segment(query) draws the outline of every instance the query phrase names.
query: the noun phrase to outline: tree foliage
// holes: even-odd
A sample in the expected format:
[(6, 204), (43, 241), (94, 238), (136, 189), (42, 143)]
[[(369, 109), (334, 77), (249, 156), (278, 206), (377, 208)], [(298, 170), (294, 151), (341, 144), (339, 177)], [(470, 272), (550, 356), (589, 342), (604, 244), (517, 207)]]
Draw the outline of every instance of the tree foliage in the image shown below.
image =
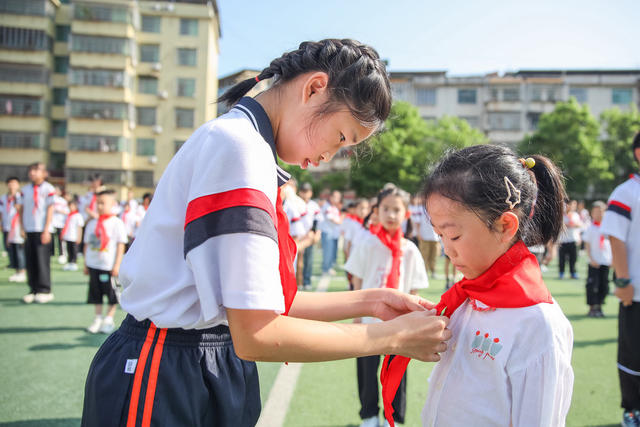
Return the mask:
[(635, 105), (632, 105), (631, 111), (623, 111), (617, 108), (604, 111), (600, 117), (601, 124), (605, 135), (602, 140), (604, 154), (611, 166), (611, 171), (613, 175), (612, 181), (608, 183), (611, 188), (627, 179), (627, 176), (631, 173), (638, 170), (638, 165), (633, 156), (631, 149), (632, 140), (634, 136), (640, 129), (640, 113)]
[(416, 108), (405, 102), (398, 102), (393, 105), (390, 117), (386, 123), (386, 130), (372, 139), (369, 143), (357, 148), (356, 153), (351, 160), (351, 187), (360, 195), (371, 196), (381, 189), (385, 183), (391, 182), (412, 193), (418, 190), (430, 165), (438, 160), (448, 147), (458, 148), (487, 142), (486, 137), (480, 132), (474, 129), (464, 120), (453, 117), (445, 117), (432, 122), (427, 122), (421, 118)]

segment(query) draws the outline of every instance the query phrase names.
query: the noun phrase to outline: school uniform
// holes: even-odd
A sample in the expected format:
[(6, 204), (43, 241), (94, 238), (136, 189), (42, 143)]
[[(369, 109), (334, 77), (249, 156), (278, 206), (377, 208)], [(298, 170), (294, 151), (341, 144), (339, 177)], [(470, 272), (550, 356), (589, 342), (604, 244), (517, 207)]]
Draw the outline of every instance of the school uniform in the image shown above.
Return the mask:
[(604, 304), (605, 299), (609, 292), (609, 271), (612, 260), (611, 246), (609, 240), (601, 231), (600, 223), (593, 223), (588, 226), (583, 235), (583, 241), (589, 244), (589, 251), (590, 257), (598, 264), (598, 268), (588, 264), (588, 275), (586, 285), (586, 292), (587, 304), (591, 306)]
[[(362, 289), (385, 288), (392, 266), (392, 252), (380, 239), (377, 235), (369, 233), (360, 244), (355, 247), (344, 266), (345, 270), (357, 277), (362, 278)], [(361, 406), (359, 414), (362, 419), (378, 416), (380, 410), (378, 396), (378, 370), (380, 363), (380, 355), (357, 358), (357, 372), (359, 395)], [(401, 247), (401, 259), (399, 267), (398, 290), (407, 293), (413, 290), (428, 288), (429, 284), (425, 266), (419, 251), (413, 242), (403, 237)], [(403, 376), (399, 391), (396, 395), (393, 403), (395, 420), (400, 423), (404, 422), (406, 406), (406, 377)], [(371, 317), (362, 317), (362, 323), (375, 323), (381, 320)]]
[[(319, 223), (321, 219), (320, 214), (320, 207), (315, 201), (310, 199), (306, 204), (306, 214), (302, 219), (308, 234), (311, 231), (316, 232)], [(307, 288), (311, 286), (311, 279), (313, 264), (313, 258), (314, 244), (312, 244), (303, 250), (303, 287)]]
[[(32, 294), (41, 293), (46, 294), (51, 293), (50, 264), (50, 258), (52, 241), (46, 244), (41, 244), (41, 236), (45, 228), (48, 207), (53, 204), (54, 188), (50, 183), (44, 181), (38, 185), (30, 184), (23, 187), (21, 191), (22, 195), (22, 223), (26, 234), (25, 249), (28, 283)], [(49, 232), (53, 231), (51, 226)]]
[[(15, 196), (10, 196), (7, 194), (0, 196), (0, 211), (2, 214), (2, 220), (1, 225), (3, 233), (3, 244), (8, 254), (9, 260), (8, 268), (16, 268), (17, 262), (15, 251), (15, 248), (12, 248), (8, 238), (14, 221), (17, 214), (17, 210), (16, 206), (21, 204), (20, 198), (21, 196), (19, 192)], [(22, 255), (22, 259), (24, 262), (24, 252)]]
[(273, 311), (287, 314), (297, 288), (293, 271), (295, 245), (289, 236), (287, 219), (282, 209), (279, 188), (290, 176), (277, 166), (273, 131), (266, 112), (253, 98), (243, 98), (231, 111), (197, 129), (170, 162), (159, 182), (151, 204), (133, 243), (123, 260), (120, 271), (122, 286), (121, 307), (129, 313), (120, 329), (107, 339), (93, 361), (87, 378), (82, 425), (89, 426), (137, 424), (206, 426), (215, 425), (254, 426), (260, 413), (260, 395), (256, 363), (236, 358), (229, 332), (226, 308)]
[[(65, 250), (63, 246), (63, 241), (61, 237), (61, 233), (66, 221), (66, 218), (69, 213), (68, 202), (62, 197), (58, 195), (54, 195), (53, 200), (54, 210), (52, 218), (52, 225), (55, 231), (55, 236), (57, 240), (57, 243), (59, 255), (66, 255)], [(55, 253), (55, 244), (52, 244), (52, 255), (56, 254)], [(52, 243), (53, 241), (53, 234), (52, 236)]]
[[(573, 336), (571, 325), (545, 286), (535, 257), (520, 240), (494, 262), (490, 268), (475, 279), (463, 279), (444, 294), (436, 307), (436, 311), (452, 317), (448, 327), (452, 332), (447, 351), (443, 352), (429, 379), (428, 396), (422, 412), (423, 426), (457, 426), (461, 425), (504, 426), (563, 426), (570, 406), (574, 378), (571, 363)], [(398, 377), (406, 368), (409, 359), (397, 356), (386, 358), (381, 377), (386, 408)]]
[(69, 213), (65, 221), (65, 223), (61, 232), (61, 238), (65, 243), (67, 249), (68, 263), (76, 264), (77, 259), (78, 250), (79, 246), (78, 242), (82, 237), (82, 229), (85, 224), (82, 214), (78, 211), (74, 211)]
[(617, 238), (625, 244), (627, 251), (627, 260), (631, 284), (634, 288), (633, 302), (631, 306), (624, 306), (620, 303), (618, 325), (619, 334), (618, 341), (618, 368), (622, 398), (621, 406), (627, 410), (640, 409), (640, 342), (637, 338), (640, 334), (640, 190), (640, 175), (636, 173), (628, 180), (617, 187), (610, 196), (601, 227), (601, 232), (606, 235)]
[[(8, 214), (5, 210), (9, 225), (7, 232), (7, 238), (8, 250), (10, 261), (10, 268), (14, 268), (19, 271), (26, 269), (26, 261), (24, 249), (25, 238), (23, 236), (23, 230), (19, 220), (17, 211), (14, 205), (22, 203), (19, 192), (12, 201), (7, 198), (7, 201), (12, 202)], [(4, 214), (3, 216), (3, 223), (4, 221)]]
[(563, 220), (564, 228), (558, 239), (560, 245), (558, 255), (559, 253), (559, 274), (561, 278), (564, 274), (566, 261), (568, 258), (570, 274), (573, 278), (577, 277), (576, 268), (578, 245), (580, 241), (580, 215), (576, 212), (569, 212), (564, 214)]
[(323, 220), (321, 224), (321, 229), (322, 233), (321, 238), (321, 243), (323, 252), (322, 269), (323, 273), (327, 273), (335, 264), (337, 257), (338, 238), (339, 240), (341, 232), (341, 215), (339, 209), (327, 201), (322, 208), (322, 216)]
[(139, 219), (138, 212), (139, 207), (136, 202), (135, 204), (130, 202), (123, 206), (120, 217), (124, 224), (128, 238), (126, 246), (127, 252), (135, 237), (135, 234), (138, 227), (138, 223)]

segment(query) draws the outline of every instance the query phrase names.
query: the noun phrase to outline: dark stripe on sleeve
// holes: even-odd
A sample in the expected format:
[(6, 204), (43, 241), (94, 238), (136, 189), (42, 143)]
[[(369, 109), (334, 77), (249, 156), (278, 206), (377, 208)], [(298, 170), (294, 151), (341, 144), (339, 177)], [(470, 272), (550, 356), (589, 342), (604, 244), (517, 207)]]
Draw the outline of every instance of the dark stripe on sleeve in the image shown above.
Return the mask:
[(270, 238), (277, 244), (277, 233), (272, 218), (265, 210), (251, 206), (236, 206), (212, 212), (196, 219), (188, 223), (185, 228), (184, 241), (184, 254), (185, 258), (190, 250), (198, 246), (210, 238), (221, 235), (239, 233), (251, 233), (265, 236)]
[(607, 209), (607, 210), (621, 215), (630, 220), (631, 220), (631, 212), (618, 205), (614, 204), (610, 204)]

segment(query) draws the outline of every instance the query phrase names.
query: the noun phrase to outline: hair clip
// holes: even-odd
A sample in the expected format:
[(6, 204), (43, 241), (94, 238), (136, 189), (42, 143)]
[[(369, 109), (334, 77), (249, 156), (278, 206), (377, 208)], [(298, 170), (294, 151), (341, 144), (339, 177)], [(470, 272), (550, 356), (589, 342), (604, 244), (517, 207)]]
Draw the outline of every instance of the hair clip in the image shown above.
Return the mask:
[(518, 159), (524, 168), (525, 167), (531, 169), (534, 167), (536, 163), (534, 159), (530, 157), (526, 159), (522, 158)]
[(505, 201), (509, 206), (510, 209), (512, 209), (521, 202), (521, 191), (516, 188), (507, 176), (504, 176), (504, 180), (507, 191), (507, 197)]
[(259, 76), (255, 76), (255, 80), (256, 82), (260, 82)]

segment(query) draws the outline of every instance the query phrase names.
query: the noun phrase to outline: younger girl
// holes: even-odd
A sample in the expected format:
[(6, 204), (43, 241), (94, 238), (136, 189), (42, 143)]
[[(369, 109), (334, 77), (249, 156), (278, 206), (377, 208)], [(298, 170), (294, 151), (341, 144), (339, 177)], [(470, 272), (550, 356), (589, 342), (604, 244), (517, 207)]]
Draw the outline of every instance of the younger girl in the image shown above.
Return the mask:
[[(435, 310), (451, 317), (452, 338), (450, 348), (433, 371), (429, 381), (429, 394), (422, 414), (424, 426), (449, 426), (463, 424), (513, 426), (563, 426), (570, 404), (573, 382), (571, 359), (573, 336), (571, 325), (545, 286), (536, 258), (526, 247), (556, 239), (562, 227), (564, 191), (560, 173), (547, 157), (536, 156), (526, 160), (517, 158), (508, 148), (482, 144), (448, 154), (435, 168), (425, 188), (426, 206), (437, 233), (441, 236), (445, 251), (464, 278), (443, 295)], [(402, 358), (394, 358), (384, 375), (388, 385), (396, 376), (394, 365), (402, 365)]]
[[(424, 263), (420, 252), (414, 243), (404, 237), (401, 226), (406, 216), (409, 200), (409, 194), (395, 187), (391, 187), (381, 191), (378, 196), (377, 204), (380, 227), (375, 227), (371, 233), (355, 246), (344, 268), (348, 272), (352, 274), (352, 280), (355, 290), (364, 289), (390, 288), (415, 295), (417, 289), (428, 288), (428, 280)], [(378, 399), (378, 384), (377, 373), (380, 362), (380, 355), (357, 357), (357, 366), (358, 388), (361, 405), (360, 416), (363, 420), (361, 427), (377, 427), (379, 410)], [(403, 424), (406, 405), (406, 379), (403, 378), (400, 391), (394, 400), (394, 419)], [(380, 321), (369, 317), (363, 317), (362, 323), (368, 324)]]

